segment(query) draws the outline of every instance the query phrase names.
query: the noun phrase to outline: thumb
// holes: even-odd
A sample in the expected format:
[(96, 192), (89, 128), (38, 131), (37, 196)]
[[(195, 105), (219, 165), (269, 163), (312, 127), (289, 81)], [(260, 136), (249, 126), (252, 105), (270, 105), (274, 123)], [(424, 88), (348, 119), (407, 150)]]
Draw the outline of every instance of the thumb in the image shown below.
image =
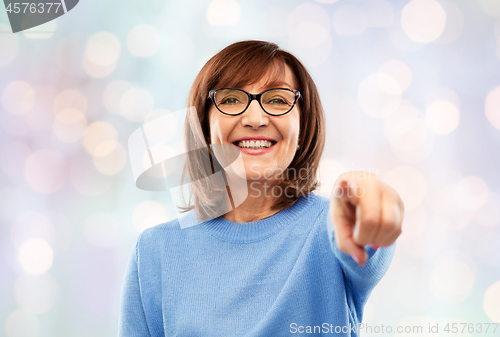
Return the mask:
[(363, 266), (366, 262), (368, 258), (367, 254), (364, 248), (364, 247), (358, 245), (351, 239), (353, 238), (344, 238), (342, 243), (337, 243), (339, 246), (342, 245), (342, 251), (347, 254), (351, 256), (359, 265)]

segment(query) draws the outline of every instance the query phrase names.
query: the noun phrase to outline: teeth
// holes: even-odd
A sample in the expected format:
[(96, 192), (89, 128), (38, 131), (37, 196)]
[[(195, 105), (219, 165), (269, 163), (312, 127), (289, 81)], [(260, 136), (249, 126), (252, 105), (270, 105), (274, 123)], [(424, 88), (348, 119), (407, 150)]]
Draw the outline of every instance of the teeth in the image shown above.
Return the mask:
[(263, 148), (267, 148), (271, 146), (272, 144), (272, 142), (265, 140), (259, 140), (255, 141), (251, 140), (253, 141), (241, 141), (237, 143), (238, 146), (242, 148), (252, 148), (256, 149)]

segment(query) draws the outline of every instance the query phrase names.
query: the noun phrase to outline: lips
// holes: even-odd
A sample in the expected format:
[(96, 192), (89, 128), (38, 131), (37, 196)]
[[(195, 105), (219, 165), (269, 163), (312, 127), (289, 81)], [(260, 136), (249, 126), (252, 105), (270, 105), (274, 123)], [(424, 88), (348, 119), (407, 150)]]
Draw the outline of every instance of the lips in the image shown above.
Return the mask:
[(275, 143), (277, 142), (275, 139), (267, 137), (262, 136), (256, 137), (248, 136), (244, 136), (246, 137), (242, 137), (234, 141), (233, 143), (237, 143), (241, 141), (249, 141), (253, 140), (254, 141), (261, 140), (265, 140), (270, 141)]
[(262, 148), (268, 148), (273, 146), (277, 143), (275, 141), (263, 140), (246, 140), (242, 141), (237, 141), (232, 144), (240, 148), (254, 148), (253, 146), (255, 145), (257, 149)]

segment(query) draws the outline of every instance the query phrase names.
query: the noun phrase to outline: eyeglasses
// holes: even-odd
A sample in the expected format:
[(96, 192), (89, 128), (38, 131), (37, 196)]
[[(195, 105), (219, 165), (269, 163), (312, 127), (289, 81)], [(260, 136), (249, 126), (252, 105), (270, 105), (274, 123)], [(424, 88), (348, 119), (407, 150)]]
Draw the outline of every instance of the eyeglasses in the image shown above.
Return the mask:
[(258, 94), (251, 94), (241, 89), (235, 88), (221, 88), (209, 91), (209, 97), (220, 112), (224, 114), (233, 116), (243, 114), (254, 99), (258, 101), (262, 109), (268, 114), (274, 116), (278, 116), (283, 115), (291, 111), (294, 107), (297, 101), (301, 96), (299, 91), (286, 88), (274, 88), (268, 89)]

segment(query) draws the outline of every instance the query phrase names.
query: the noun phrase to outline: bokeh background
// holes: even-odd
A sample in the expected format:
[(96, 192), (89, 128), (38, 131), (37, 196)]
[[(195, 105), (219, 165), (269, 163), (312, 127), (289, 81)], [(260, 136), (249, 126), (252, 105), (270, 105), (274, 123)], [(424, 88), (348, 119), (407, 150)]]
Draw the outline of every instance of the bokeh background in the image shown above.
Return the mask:
[[(270, 39), (299, 57), (310, 71), (319, 88), (327, 119), (327, 143), (321, 167), (322, 189), (316, 193), (328, 196), (339, 173), (357, 168), (374, 172), (400, 192), (406, 204), (404, 231), (397, 244), (397, 252), (388, 273), (373, 293), (365, 309), (365, 322), (373, 326), (423, 325), (439, 324), (441, 337), (446, 323), (500, 323), (500, 1), (496, 0), (391, 0), (244, 1), (238, 0), (147, 1), (82, 0), (71, 12), (49, 23), (12, 35), (6, 12), (0, 8), (0, 336), (113, 336), (117, 334), (120, 292), (128, 256), (141, 230), (175, 218), (174, 207), (167, 193), (143, 191), (135, 187), (127, 149), (128, 137), (146, 121), (186, 107), (188, 91), (198, 71), (209, 58), (228, 44), (242, 39)], [(182, 121), (172, 124), (170, 140), (179, 145)], [(466, 330), (453, 336), (476, 336)]]

